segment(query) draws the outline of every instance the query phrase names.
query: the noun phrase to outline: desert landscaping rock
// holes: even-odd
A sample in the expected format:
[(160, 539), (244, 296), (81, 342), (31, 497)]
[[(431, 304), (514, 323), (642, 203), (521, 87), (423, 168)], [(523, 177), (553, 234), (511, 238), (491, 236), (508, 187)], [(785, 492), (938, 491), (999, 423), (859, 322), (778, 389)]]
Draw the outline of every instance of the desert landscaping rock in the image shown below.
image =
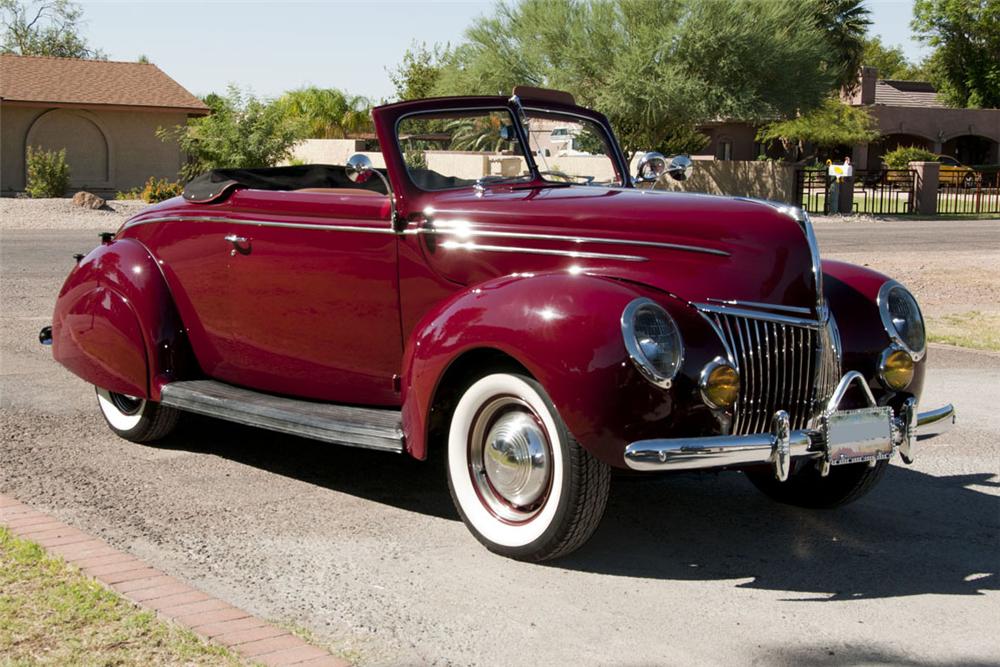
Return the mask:
[(106, 200), (94, 194), (85, 191), (81, 191), (74, 194), (71, 201), (75, 205), (83, 208), (87, 208), (93, 210), (98, 210), (104, 208), (106, 205)]

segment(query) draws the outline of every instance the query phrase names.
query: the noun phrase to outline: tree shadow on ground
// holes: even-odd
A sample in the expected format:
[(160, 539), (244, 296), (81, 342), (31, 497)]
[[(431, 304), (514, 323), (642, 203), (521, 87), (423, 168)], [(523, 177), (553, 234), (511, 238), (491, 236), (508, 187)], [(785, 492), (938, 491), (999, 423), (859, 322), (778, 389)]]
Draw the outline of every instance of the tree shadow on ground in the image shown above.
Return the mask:
[[(893, 597), (924, 594), (975, 595), (1000, 588), (997, 569), (1000, 564), (1000, 483), (993, 472), (938, 477), (893, 464), (879, 485), (861, 501), (835, 510), (807, 510), (778, 504), (761, 495), (740, 473), (683, 474), (651, 478), (622, 476), (614, 479), (607, 513), (594, 536), (581, 550), (544, 566), (627, 577), (684, 580), (736, 580), (735, 586), (790, 592), (789, 599), (820, 601)], [(182, 429), (159, 446), (214, 454), (240, 463), (383, 504), (439, 518), (459, 520), (448, 493), (443, 461), (418, 462), (403, 456), (336, 446), (193, 416)]]

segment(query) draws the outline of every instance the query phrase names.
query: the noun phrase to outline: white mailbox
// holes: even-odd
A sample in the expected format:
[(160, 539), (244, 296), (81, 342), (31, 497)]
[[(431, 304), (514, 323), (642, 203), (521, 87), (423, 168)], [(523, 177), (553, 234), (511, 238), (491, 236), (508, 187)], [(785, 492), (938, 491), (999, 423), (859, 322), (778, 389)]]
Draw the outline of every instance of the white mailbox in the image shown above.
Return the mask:
[(853, 166), (849, 164), (831, 164), (828, 168), (828, 173), (830, 176), (841, 177), (853, 177)]

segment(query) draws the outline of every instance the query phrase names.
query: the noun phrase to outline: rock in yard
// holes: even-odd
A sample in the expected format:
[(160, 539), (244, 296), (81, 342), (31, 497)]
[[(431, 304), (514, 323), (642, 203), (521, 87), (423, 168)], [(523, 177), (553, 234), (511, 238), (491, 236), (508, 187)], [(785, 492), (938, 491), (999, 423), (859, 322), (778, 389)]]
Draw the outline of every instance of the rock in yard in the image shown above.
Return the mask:
[(97, 210), (106, 206), (106, 201), (101, 197), (85, 191), (80, 191), (73, 196), (72, 201), (74, 205), (86, 208)]

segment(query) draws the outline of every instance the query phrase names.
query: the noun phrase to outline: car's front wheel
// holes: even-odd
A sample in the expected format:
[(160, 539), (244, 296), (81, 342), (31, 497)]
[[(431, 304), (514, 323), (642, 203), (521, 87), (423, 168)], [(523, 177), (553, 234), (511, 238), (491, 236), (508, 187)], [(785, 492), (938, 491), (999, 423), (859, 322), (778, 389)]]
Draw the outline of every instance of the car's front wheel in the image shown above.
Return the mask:
[(112, 392), (96, 386), (96, 393), (100, 410), (111, 430), (119, 436), (130, 441), (140, 443), (158, 440), (169, 434), (176, 427), (181, 412), (152, 401), (124, 394)]
[(454, 410), (449, 431), (447, 459), (449, 486), (455, 504), (468, 529), (490, 550), (502, 555), (523, 560), (542, 561), (568, 554), (581, 546), (591, 536), (604, 514), (609, 490), (610, 468), (587, 453), (572, 437), (543, 388), (532, 377), (498, 372), (479, 379), (465, 391)]

